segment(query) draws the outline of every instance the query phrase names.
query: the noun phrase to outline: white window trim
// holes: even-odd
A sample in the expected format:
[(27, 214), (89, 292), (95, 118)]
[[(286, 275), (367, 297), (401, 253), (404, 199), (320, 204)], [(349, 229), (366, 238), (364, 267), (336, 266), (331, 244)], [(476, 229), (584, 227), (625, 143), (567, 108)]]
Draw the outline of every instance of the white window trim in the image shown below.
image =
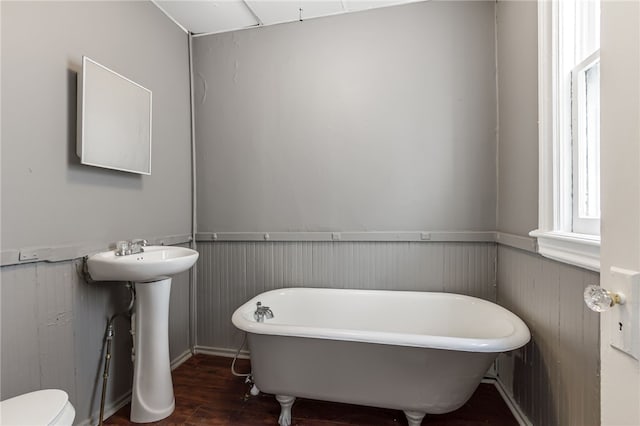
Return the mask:
[[(581, 99), (585, 91), (585, 84), (582, 79), (585, 75), (585, 71), (600, 61), (600, 48), (598, 50), (585, 59), (579, 64), (574, 67), (571, 72), (573, 104), (579, 106), (572, 113), (572, 126), (579, 134), (573, 136), (574, 140), (573, 153), (573, 165), (579, 163), (580, 148), (586, 140), (586, 136), (583, 132), (584, 127), (581, 118), (585, 113), (582, 107)], [(594, 235), (599, 235), (600, 217), (596, 218), (582, 217), (579, 212), (582, 192), (580, 188), (583, 178), (583, 170), (581, 164), (573, 173), (573, 192), (574, 194), (572, 207), (573, 225), (574, 232), (583, 232)]]
[(546, 231), (536, 230), (531, 231), (529, 235), (537, 239), (537, 249), (538, 253), (545, 257), (558, 261), (594, 271), (600, 272), (600, 240), (599, 236), (592, 235), (571, 233), (558, 231)]
[(553, 119), (559, 106), (554, 95), (558, 92), (557, 78), (553, 78), (553, 65), (556, 60), (557, 50), (552, 48), (558, 44), (557, 35), (552, 29), (556, 25), (557, 15), (552, 13), (552, 8), (557, 6), (556, 0), (550, 1), (540, 0), (538, 4), (538, 81), (539, 99), (538, 103), (539, 125), (539, 229), (530, 232), (530, 236), (537, 238), (538, 254), (558, 261), (595, 271), (600, 271), (600, 237), (596, 236), (557, 231), (560, 227), (560, 204), (567, 201), (561, 199), (558, 188), (565, 176), (567, 168), (556, 159), (568, 159), (566, 155), (560, 156), (560, 146), (554, 143), (555, 136), (560, 132)]

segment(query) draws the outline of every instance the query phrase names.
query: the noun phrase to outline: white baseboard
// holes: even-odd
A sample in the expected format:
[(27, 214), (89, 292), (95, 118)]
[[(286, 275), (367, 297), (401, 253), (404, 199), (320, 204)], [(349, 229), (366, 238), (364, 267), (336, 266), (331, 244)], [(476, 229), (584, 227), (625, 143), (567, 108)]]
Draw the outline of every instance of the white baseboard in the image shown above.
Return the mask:
[(187, 350), (177, 357), (176, 359), (172, 360), (170, 365), (172, 371), (179, 367), (181, 365), (193, 356), (193, 354), (191, 350), (187, 349)]
[[(127, 404), (131, 402), (132, 393), (129, 391), (111, 404), (105, 404), (104, 420), (110, 417)], [(193, 356), (192, 350), (187, 350), (171, 362), (171, 370), (174, 370)], [(90, 426), (99, 424), (99, 411), (90, 418), (76, 423), (80, 426)]]
[[(230, 349), (226, 348), (210, 347), (204, 346), (196, 346), (192, 349), (194, 354), (202, 354), (232, 358), (235, 357), (237, 350)], [(237, 358), (242, 359), (248, 359), (250, 358), (248, 350), (242, 350)]]
[(504, 401), (519, 424), (521, 426), (533, 426), (533, 423), (531, 422), (512, 397), (506, 390), (503, 384), (498, 377), (493, 378), (489, 377), (485, 377), (482, 381), (482, 383), (486, 383), (493, 384), (496, 388)]
[[(105, 420), (116, 413), (119, 410), (131, 401), (131, 390), (117, 400), (110, 404), (105, 404), (104, 419)], [(90, 418), (81, 421), (76, 425), (83, 426), (90, 426), (99, 424), (99, 411), (93, 414)]]

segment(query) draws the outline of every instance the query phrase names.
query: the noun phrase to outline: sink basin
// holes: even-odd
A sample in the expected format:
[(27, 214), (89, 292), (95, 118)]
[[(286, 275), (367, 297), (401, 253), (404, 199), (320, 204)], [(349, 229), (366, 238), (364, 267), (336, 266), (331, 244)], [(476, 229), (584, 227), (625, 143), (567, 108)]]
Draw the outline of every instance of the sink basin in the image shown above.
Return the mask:
[(194, 265), (199, 255), (197, 251), (188, 248), (168, 246), (144, 246), (144, 252), (117, 257), (114, 250), (91, 255), (87, 260), (88, 271), (93, 281), (132, 281), (135, 289), (134, 311), (131, 318), (133, 343), (132, 357), (134, 361), (130, 419), (133, 423), (146, 423), (159, 421), (171, 415), (175, 408), (175, 401), (171, 373), (168, 332), (170, 295), (172, 275), (188, 270)]
[(188, 248), (168, 246), (146, 246), (143, 253), (120, 256), (115, 256), (115, 250), (103, 252), (90, 256), (87, 261), (88, 270), (92, 279), (96, 281), (132, 281), (136, 282), (155, 281), (187, 270), (194, 265), (199, 255), (197, 251)]

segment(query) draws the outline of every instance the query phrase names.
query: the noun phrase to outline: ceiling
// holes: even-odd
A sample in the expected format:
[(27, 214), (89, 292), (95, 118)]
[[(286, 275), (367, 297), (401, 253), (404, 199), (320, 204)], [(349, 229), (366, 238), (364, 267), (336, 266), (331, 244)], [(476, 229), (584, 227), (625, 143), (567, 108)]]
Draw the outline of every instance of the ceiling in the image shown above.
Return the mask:
[(186, 31), (195, 34), (217, 33), (264, 25), (269, 25), (364, 10), (419, 1), (420, 0), (216, 0), (152, 0), (161, 10)]

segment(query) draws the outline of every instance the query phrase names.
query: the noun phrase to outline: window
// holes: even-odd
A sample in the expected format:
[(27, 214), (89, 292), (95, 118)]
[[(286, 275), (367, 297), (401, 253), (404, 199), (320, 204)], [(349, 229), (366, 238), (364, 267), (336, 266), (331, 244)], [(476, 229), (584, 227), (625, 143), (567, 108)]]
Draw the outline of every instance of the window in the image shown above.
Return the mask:
[(540, 191), (539, 229), (530, 233), (538, 239), (538, 251), (544, 256), (594, 270), (599, 270), (600, 190), (600, 49), (600, 5), (598, 0), (539, 0), (539, 55)]
[(599, 235), (600, 202), (599, 155), (600, 149), (599, 108), (600, 102), (599, 79), (600, 73), (599, 50), (577, 66), (572, 71), (572, 135), (573, 169), (572, 232)]

